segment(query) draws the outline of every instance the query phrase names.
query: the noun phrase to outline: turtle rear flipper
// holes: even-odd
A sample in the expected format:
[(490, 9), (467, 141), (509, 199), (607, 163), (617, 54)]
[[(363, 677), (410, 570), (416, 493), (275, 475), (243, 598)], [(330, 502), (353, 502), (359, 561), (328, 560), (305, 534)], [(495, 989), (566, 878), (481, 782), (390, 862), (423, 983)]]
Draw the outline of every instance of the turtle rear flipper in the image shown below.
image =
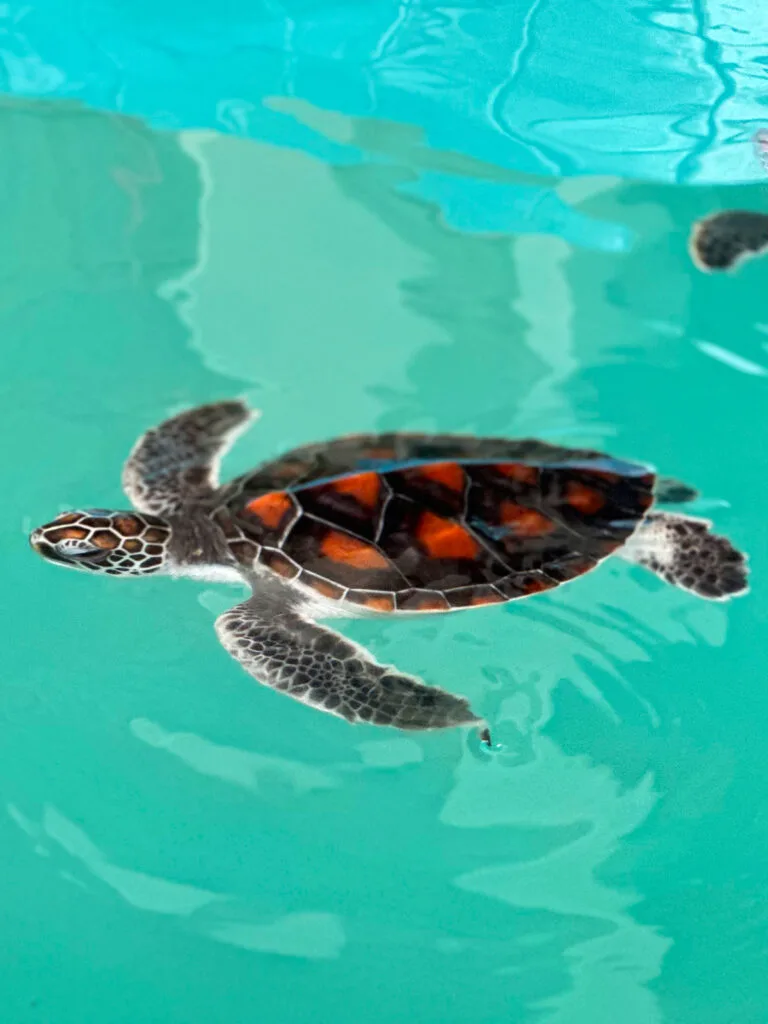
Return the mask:
[(735, 548), (728, 539), (710, 532), (711, 523), (707, 520), (665, 513), (650, 513), (619, 553), (627, 560), (643, 566), (670, 583), (706, 599), (722, 600), (748, 591), (746, 556)]

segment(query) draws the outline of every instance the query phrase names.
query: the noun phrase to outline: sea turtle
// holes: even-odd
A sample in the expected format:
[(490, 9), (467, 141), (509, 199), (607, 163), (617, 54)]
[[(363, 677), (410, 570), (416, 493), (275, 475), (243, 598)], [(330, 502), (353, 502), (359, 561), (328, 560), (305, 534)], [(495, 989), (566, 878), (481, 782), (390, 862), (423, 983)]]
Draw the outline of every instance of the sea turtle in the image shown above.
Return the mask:
[[(699, 269), (709, 272), (730, 270), (737, 267), (747, 259), (763, 254), (768, 248), (768, 214), (749, 210), (723, 210), (697, 220), (694, 224), (689, 241), (689, 251), (694, 262)], [(761, 129), (754, 135), (753, 144), (764, 169), (768, 172), (768, 131)]]
[(726, 210), (709, 215), (695, 222), (689, 244), (691, 257), (698, 268), (707, 272), (730, 270), (748, 259), (763, 254), (768, 248), (768, 215), (748, 210)]
[(257, 680), (314, 707), (347, 719), (416, 730), (475, 724), (488, 742), (487, 728), (465, 700), (376, 662), (364, 648), (314, 620), (325, 617), (442, 613), (501, 603), (549, 590), (588, 571), (613, 552), (644, 566), (670, 583), (709, 599), (723, 599), (747, 589), (745, 557), (701, 519), (650, 510), (654, 502), (689, 500), (696, 492), (680, 483), (658, 477), (646, 467), (589, 450), (568, 449), (540, 441), (399, 433), (355, 435), (298, 448), (220, 487), (218, 480), (219, 459), (252, 418), (244, 402), (224, 401), (183, 412), (140, 437), (123, 470), (123, 486), (136, 511), (69, 511), (31, 533), (30, 543), (43, 557), (58, 564), (113, 576), (169, 575), (248, 583), (252, 596), (217, 619), (216, 630), (223, 647)]

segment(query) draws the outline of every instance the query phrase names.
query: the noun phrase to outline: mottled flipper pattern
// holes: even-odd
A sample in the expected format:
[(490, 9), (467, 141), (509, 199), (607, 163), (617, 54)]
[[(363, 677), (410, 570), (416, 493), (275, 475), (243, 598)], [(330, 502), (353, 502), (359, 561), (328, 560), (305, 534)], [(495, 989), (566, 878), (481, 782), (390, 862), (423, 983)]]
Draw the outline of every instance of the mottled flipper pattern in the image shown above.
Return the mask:
[(690, 240), (690, 252), (693, 260), (700, 269), (707, 271), (729, 270), (744, 259), (761, 254), (768, 249), (768, 215), (749, 211), (732, 210), (719, 212), (696, 222)]
[[(362, 648), (335, 632), (305, 619), (295, 609), (277, 609), (254, 597), (222, 615), (216, 622), (216, 631), (223, 646), (257, 680), (320, 710), (342, 717), (351, 723), (366, 722), (409, 730), (424, 730), (483, 723), (472, 712), (467, 701), (439, 689), (427, 686), (415, 678), (398, 673), (393, 667), (380, 665)], [(487, 730), (483, 729), (483, 735), (487, 742)]]
[(244, 403), (237, 401), (225, 401), (192, 409), (166, 421), (142, 436), (136, 444), (124, 467), (122, 481), (125, 493), (139, 511), (157, 515), (177, 513), (188, 505), (208, 497), (218, 485), (218, 464), (224, 453), (253, 416)]
[(748, 589), (746, 559), (742, 553), (735, 549), (728, 539), (710, 532), (711, 523), (706, 520), (664, 513), (651, 513), (619, 553), (622, 557), (645, 567), (670, 583), (704, 598), (716, 600), (743, 593)]

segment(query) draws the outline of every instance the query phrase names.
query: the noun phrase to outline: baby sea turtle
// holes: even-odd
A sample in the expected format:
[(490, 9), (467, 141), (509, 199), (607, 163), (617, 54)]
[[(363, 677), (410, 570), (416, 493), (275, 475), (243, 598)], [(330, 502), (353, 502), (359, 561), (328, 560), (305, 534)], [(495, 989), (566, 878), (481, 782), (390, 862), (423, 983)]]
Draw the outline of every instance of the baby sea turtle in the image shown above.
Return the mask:
[[(691, 257), (698, 268), (708, 272), (729, 270), (737, 267), (746, 260), (764, 253), (768, 248), (768, 214), (746, 210), (724, 210), (704, 217), (695, 222), (689, 240), (689, 249)], [(753, 138), (755, 149), (764, 169), (768, 172), (768, 132), (760, 129)]]
[(217, 619), (216, 630), (223, 647), (256, 679), (309, 705), (347, 719), (421, 730), (475, 724), (488, 742), (488, 730), (463, 699), (377, 663), (364, 648), (314, 621), (321, 617), (442, 613), (511, 601), (551, 589), (596, 567), (613, 552), (706, 599), (722, 599), (747, 590), (745, 557), (701, 519), (650, 510), (655, 502), (688, 500), (696, 493), (684, 485), (655, 476), (647, 467), (588, 450), (567, 449), (539, 441), (414, 434), (356, 435), (298, 448), (220, 487), (217, 468), (224, 452), (252, 418), (243, 402), (226, 401), (186, 411), (140, 437), (123, 470), (123, 486), (136, 511), (85, 510), (65, 513), (31, 533), (31, 546), (47, 559), (61, 565), (114, 576), (140, 576), (155, 573), (249, 584), (252, 596)]
[(768, 248), (768, 214), (744, 210), (726, 210), (707, 216), (695, 222), (689, 244), (691, 257), (698, 268), (707, 272), (730, 270), (748, 259), (763, 254)]

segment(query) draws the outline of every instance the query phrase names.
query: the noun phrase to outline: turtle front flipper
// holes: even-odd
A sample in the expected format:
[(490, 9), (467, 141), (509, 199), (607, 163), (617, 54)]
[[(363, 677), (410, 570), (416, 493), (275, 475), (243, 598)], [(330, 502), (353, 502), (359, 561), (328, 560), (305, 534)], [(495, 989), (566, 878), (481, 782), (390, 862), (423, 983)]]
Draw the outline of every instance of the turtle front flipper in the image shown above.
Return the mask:
[(251, 599), (223, 614), (216, 622), (216, 631), (222, 645), (255, 679), (319, 710), (344, 718), (351, 723), (365, 722), (408, 730), (425, 730), (467, 725), (479, 725), (484, 741), (489, 742), (487, 729), (465, 700), (424, 684), (416, 678), (398, 673), (393, 667), (379, 665), (365, 649), (338, 634), (307, 619), (296, 608), (279, 608), (255, 595)]
[(643, 566), (670, 583), (706, 599), (722, 600), (748, 591), (746, 556), (735, 548), (727, 538), (710, 532), (711, 524), (708, 520), (666, 513), (650, 513), (620, 551), (620, 555), (627, 560)]
[(165, 515), (181, 511), (184, 507), (210, 496), (218, 485), (218, 466), (223, 455), (254, 415), (242, 401), (223, 401), (189, 410), (164, 422), (139, 438), (123, 469), (122, 482), (125, 493), (138, 510), (150, 514)]

